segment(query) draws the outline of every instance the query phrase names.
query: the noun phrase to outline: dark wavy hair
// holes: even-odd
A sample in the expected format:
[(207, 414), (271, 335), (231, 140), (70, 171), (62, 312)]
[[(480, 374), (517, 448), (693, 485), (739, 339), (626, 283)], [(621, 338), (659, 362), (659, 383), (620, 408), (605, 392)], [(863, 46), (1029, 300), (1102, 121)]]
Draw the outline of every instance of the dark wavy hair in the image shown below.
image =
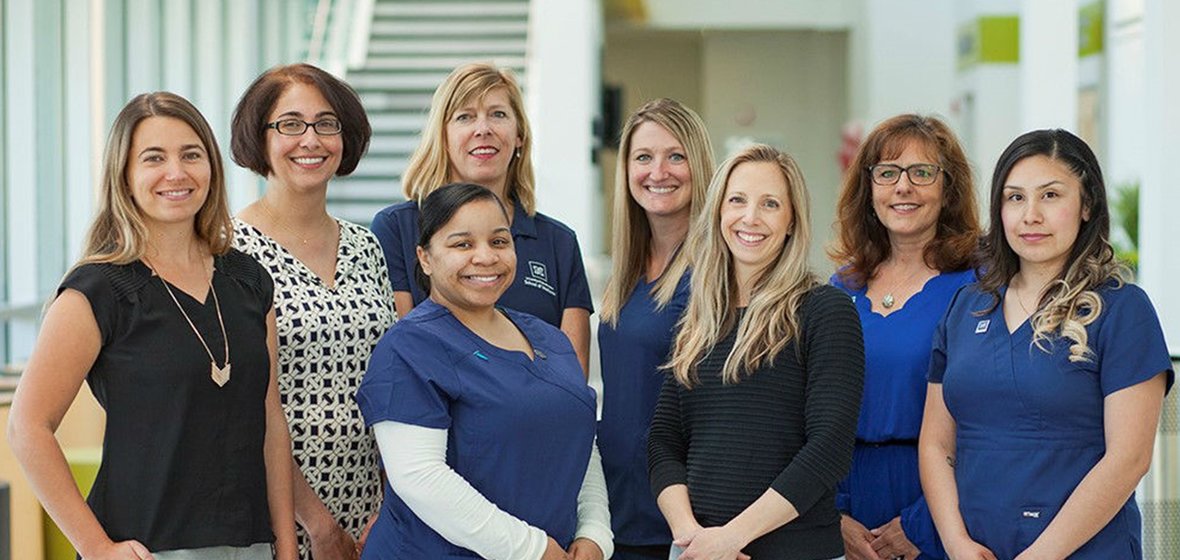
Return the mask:
[(983, 313), (991, 312), (1001, 301), (999, 289), (1007, 285), (1020, 268), (1019, 258), (1007, 241), (1002, 218), (1005, 182), (1016, 164), (1029, 157), (1044, 156), (1065, 165), (1081, 183), (1081, 206), (1088, 219), (1082, 219), (1077, 237), (1059, 274), (1046, 288), (1030, 321), (1034, 330), (1034, 340), (1040, 347), (1050, 334), (1060, 330), (1062, 335), (1073, 340), (1070, 360), (1086, 360), (1090, 354), (1084, 327), (1094, 321), (1101, 312), (1102, 302), (1095, 290), (1112, 282), (1121, 286), (1127, 276), (1126, 270), (1116, 261), (1113, 249), (1109, 242), (1110, 216), (1103, 175), (1095, 154), (1082, 139), (1063, 129), (1045, 129), (1025, 133), (1014, 140), (1000, 156), (992, 180), (990, 196), (990, 226), (983, 239), (979, 255), (979, 288), (992, 296), (991, 304)]
[(841, 269), (838, 273), (849, 285), (862, 286), (875, 275), (877, 268), (892, 255), (888, 232), (872, 210), (872, 179), (869, 167), (882, 161), (898, 157), (910, 142), (917, 142), (921, 148), (937, 157), (937, 163), (943, 170), (943, 204), (940, 210), (934, 239), (925, 247), (924, 256), (927, 265), (941, 271), (965, 270), (972, 267), (980, 233), (973, 179), (969, 163), (957, 138), (948, 126), (937, 117), (912, 114), (902, 114), (885, 120), (870, 132), (845, 175), (837, 205), (837, 238), (827, 252), (829, 256)]

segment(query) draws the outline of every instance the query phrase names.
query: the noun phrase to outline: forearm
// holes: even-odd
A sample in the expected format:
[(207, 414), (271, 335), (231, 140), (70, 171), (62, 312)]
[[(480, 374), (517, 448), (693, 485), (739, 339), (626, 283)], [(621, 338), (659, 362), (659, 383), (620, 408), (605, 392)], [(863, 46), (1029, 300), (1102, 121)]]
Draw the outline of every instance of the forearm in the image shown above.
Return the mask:
[[(293, 479), (294, 464), (292, 460), (288, 426), (276, 394), (272, 397), (268, 397), (267, 422), (264, 446), (268, 506), (275, 540), (276, 560), (293, 559), (297, 557), (297, 547), (294, 528)], [(272, 385), (272, 391), (277, 391), (277, 387)]]
[(674, 538), (680, 538), (702, 528), (693, 513), (687, 488), (685, 484), (677, 484), (666, 487), (657, 497), (657, 504), (668, 523)]
[(742, 549), (754, 540), (794, 520), (799, 516), (799, 512), (789, 501), (776, 491), (769, 488), (764, 494), (724, 526), (738, 538)]
[(71, 473), (65, 457), (52, 431), (45, 427), (13, 426), (9, 430), (9, 443), (12, 451), (38, 500), (66, 537), (83, 557), (93, 556), (95, 551), (113, 543), (80, 493)]
[(337, 524), (336, 520), (302, 473), (297, 463), (292, 460), (292, 484), (294, 516), (299, 525), (314, 537), (316, 535), (330, 529)]
[(944, 543), (957, 538), (969, 538), (959, 507), (957, 485), (954, 475), (954, 465), (955, 457), (953, 448), (931, 442), (922, 442), (919, 447), (919, 468), (922, 487), (935, 526)]
[(429, 527), (448, 541), (490, 559), (540, 559), (546, 548), (548, 537), (541, 529), (534, 527), (498, 508), (445, 463), (447, 431), (387, 421), (376, 424), (374, 430), (391, 487), (408, 507)]
[(603, 558), (610, 558), (613, 552), (613, 535), (611, 524), (607, 489), (601, 459), (595, 443), (592, 448), (588, 466), (578, 497), (578, 520), (575, 538), (586, 538), (596, 543), (603, 553)]

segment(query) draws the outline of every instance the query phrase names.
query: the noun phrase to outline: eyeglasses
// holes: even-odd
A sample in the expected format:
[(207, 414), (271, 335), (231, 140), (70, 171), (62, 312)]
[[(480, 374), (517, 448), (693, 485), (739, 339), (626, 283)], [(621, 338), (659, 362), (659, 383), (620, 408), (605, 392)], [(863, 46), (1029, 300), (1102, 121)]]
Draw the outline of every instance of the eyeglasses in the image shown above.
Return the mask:
[(293, 118), (291, 119), (281, 119), (267, 124), (267, 129), (275, 129), (279, 134), (291, 136), (299, 136), (304, 134), (306, 130), (311, 126), (317, 135), (325, 136), (336, 135), (342, 133), (342, 124), (338, 119), (332, 118), (327, 118), (312, 122), (308, 122)]
[(903, 173), (908, 175), (910, 183), (915, 186), (926, 186), (934, 183), (942, 169), (937, 165), (925, 163), (921, 163), (903, 167), (893, 164), (877, 164), (867, 168), (871, 175), (873, 182), (878, 185), (887, 186), (895, 185)]

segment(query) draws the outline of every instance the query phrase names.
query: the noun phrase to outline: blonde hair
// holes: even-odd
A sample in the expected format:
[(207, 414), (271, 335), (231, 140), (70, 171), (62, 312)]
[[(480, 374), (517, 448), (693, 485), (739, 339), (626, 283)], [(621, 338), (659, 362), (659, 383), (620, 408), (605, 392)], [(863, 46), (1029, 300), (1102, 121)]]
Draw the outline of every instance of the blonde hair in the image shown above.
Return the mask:
[(1129, 276), (1128, 270), (1115, 259), (1113, 249), (1108, 241), (1110, 217), (1103, 176), (1096, 156), (1085, 142), (1070, 132), (1059, 129), (1045, 129), (1028, 132), (1015, 139), (1000, 156), (993, 177), (991, 189), (990, 226), (982, 241), (980, 264), (983, 268), (979, 283), (980, 290), (993, 296), (990, 307), (977, 313), (989, 313), (1001, 303), (999, 288), (1008, 284), (1020, 269), (1020, 259), (1007, 241), (1002, 218), (1003, 190), (1010, 172), (1021, 161), (1029, 157), (1043, 156), (1062, 164), (1074, 174), (1081, 186), (1081, 206), (1089, 219), (1083, 219), (1065, 265), (1056, 278), (1045, 287), (1037, 309), (1029, 319), (1033, 332), (1033, 343), (1043, 351), (1048, 351), (1046, 344), (1058, 334), (1069, 341), (1070, 362), (1091, 361), (1094, 356), (1085, 327), (1098, 319), (1104, 306), (1098, 290), (1105, 286), (1120, 288)]
[[(614, 190), (612, 236), (612, 268), (600, 312), (601, 319), (613, 326), (617, 324), (618, 315), (645, 269), (651, 249), (651, 231), (645, 212), (630, 195), (628, 169), (632, 136), (639, 125), (649, 122), (659, 125), (670, 133), (683, 147), (689, 166), (692, 182), (690, 205), (690, 220), (695, 219), (704, 205), (709, 178), (712, 178), (714, 162), (712, 149), (704, 123), (696, 113), (675, 100), (661, 98), (647, 102), (633, 113), (626, 122), (621, 137)], [(681, 277), (690, 266), (688, 251), (682, 249), (677, 252), (651, 290), (659, 310), (671, 300)]]
[(226, 253), (232, 246), (232, 222), (228, 207), (222, 158), (214, 135), (206, 120), (192, 104), (181, 96), (169, 92), (142, 93), (128, 102), (115, 119), (107, 140), (100, 179), (101, 198), (97, 214), (89, 230), (79, 264), (94, 263), (126, 264), (140, 259), (146, 252), (149, 236), (148, 228), (141, 211), (133, 200), (126, 176), (133, 136), (139, 123), (150, 117), (168, 117), (183, 121), (196, 133), (209, 159), (211, 169), (210, 182), (206, 200), (194, 218), (194, 228), (197, 238), (206, 243), (211, 253), (217, 255)]
[(446, 145), (446, 124), (456, 111), (498, 89), (502, 90), (507, 94), (511, 108), (515, 114), (521, 145), (509, 163), (506, 179), (506, 195), (520, 204), (527, 214), (532, 215), (536, 212), (534, 172), (531, 163), (531, 131), (518, 84), (511, 70), (484, 63), (471, 63), (455, 68), (434, 93), (430, 110), (421, 134), (421, 141), (410, 158), (403, 176), (403, 190), (406, 197), (420, 204), (431, 192), (451, 182), (451, 164)]
[[(792, 157), (770, 146), (758, 144), (742, 150), (724, 163), (711, 182), (705, 207), (693, 224), (689, 239), (694, 266), (689, 303), (680, 323), (667, 366), (681, 385), (692, 387), (697, 381), (696, 368), (712, 348), (733, 328), (737, 329), (736, 342), (722, 369), (723, 383), (734, 383), (763, 366), (772, 365), (775, 358), (790, 342), (800, 336), (799, 311), (803, 297), (819, 283), (809, 269), (807, 260), (811, 232), (808, 195), (803, 175)], [(787, 197), (794, 216), (785, 244), (777, 259), (755, 280), (747, 310), (737, 327), (736, 282), (732, 260), (720, 226), (720, 214), (730, 176), (738, 165), (755, 162), (771, 163), (778, 166), (787, 182)]]

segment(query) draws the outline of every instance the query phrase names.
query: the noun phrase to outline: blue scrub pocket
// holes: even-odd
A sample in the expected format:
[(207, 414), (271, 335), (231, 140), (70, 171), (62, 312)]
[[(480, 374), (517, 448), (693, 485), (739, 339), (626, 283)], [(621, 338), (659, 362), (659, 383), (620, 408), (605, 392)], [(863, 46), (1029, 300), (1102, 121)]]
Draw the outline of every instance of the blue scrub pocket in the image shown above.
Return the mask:
[(1014, 555), (1018, 554), (1029, 547), (1047, 527), (1057, 512), (1055, 508), (1039, 506), (1022, 506), (1018, 512), (1016, 544), (1018, 544), (1018, 550), (1012, 551)]

